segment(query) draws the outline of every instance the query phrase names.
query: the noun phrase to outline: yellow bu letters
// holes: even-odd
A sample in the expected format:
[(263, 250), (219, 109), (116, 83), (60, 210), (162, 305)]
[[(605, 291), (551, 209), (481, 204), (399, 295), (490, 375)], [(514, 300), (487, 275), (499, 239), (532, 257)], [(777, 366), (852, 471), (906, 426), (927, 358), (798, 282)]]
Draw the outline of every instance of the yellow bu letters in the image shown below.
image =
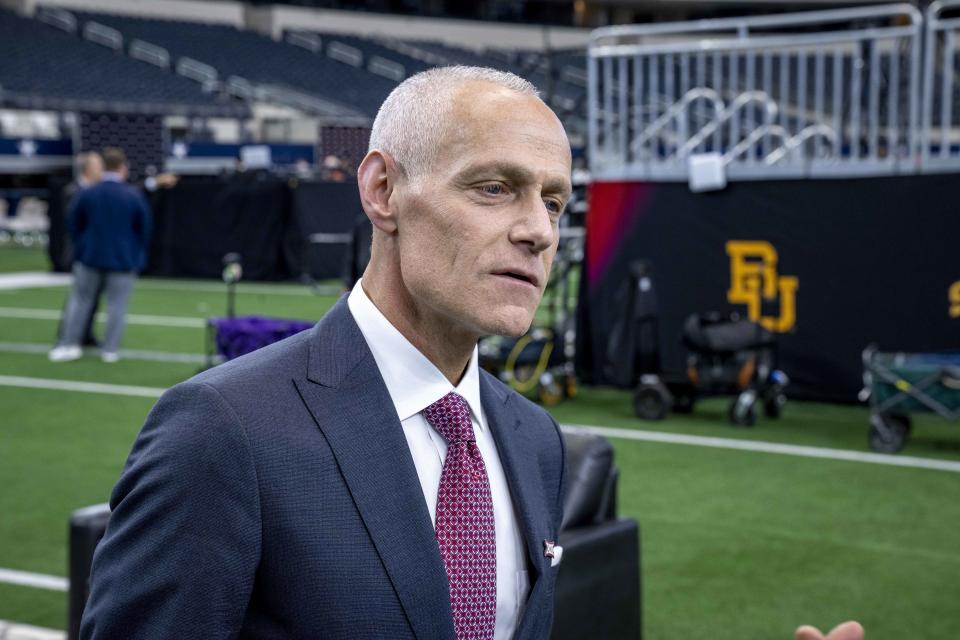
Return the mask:
[[(782, 276), (777, 273), (778, 253), (770, 243), (765, 241), (728, 241), (726, 245), (726, 251), (730, 258), (731, 282), (727, 295), (728, 303), (746, 305), (748, 318), (773, 332), (782, 333), (792, 330), (796, 322), (796, 294), (799, 284), (797, 276)], [(780, 308), (779, 317), (763, 316), (763, 301), (773, 301), (779, 299)]]
[(949, 305), (949, 316), (952, 318), (960, 318), (960, 280), (952, 284), (948, 291)]

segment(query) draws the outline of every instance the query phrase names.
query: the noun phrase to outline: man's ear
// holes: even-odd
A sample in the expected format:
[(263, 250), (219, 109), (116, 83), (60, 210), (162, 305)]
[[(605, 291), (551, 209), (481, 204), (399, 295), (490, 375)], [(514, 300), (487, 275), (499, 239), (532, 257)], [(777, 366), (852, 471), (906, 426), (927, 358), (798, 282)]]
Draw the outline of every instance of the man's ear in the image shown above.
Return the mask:
[(389, 154), (379, 150), (372, 150), (365, 157), (358, 168), (357, 173), (360, 197), (363, 208), (373, 226), (388, 234), (394, 234), (397, 228), (396, 212), (391, 206), (391, 199), (399, 174), (399, 168)]

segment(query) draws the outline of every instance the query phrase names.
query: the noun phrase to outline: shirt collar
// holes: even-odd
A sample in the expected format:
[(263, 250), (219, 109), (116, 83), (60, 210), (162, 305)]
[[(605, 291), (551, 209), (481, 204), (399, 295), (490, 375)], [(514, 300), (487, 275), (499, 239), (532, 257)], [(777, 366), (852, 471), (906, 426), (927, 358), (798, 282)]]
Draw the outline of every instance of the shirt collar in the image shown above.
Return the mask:
[(455, 388), (436, 366), (431, 362), (398, 331), (367, 296), (362, 286), (362, 280), (358, 280), (348, 298), (348, 306), (372, 353), (401, 421), (415, 415), (453, 390), (466, 400), (477, 423), (483, 428), (479, 383), (478, 349), (474, 347), (468, 366), (459, 384)]
[(101, 179), (102, 181), (119, 182), (123, 182), (122, 176), (117, 172), (104, 172)]

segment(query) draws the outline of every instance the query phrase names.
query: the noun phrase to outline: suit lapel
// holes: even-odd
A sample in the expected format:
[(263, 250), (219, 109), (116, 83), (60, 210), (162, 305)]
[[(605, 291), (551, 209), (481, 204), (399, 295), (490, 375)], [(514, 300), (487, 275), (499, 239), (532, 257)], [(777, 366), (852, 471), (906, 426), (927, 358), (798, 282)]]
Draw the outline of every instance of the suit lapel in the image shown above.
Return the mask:
[[(497, 386), (485, 375), (481, 375), (481, 399), (489, 425), (495, 438), (499, 455), (508, 483), (515, 510), (519, 519), (531, 570), (531, 592), (527, 602), (533, 602), (543, 587), (542, 574), (544, 569), (543, 540), (551, 534), (548, 530), (551, 520), (541, 485), (538, 480), (538, 445), (529, 430), (524, 429), (519, 416), (519, 407), (513, 406), (512, 394)], [(521, 632), (530, 616), (525, 615), (520, 622), (516, 638), (525, 637)]]
[(307, 379), (293, 381), (327, 441), (416, 636), (422, 640), (454, 637), (448, 582), (417, 473), (391, 399), (370, 351), (346, 304), (343, 297), (317, 326), (311, 343)]

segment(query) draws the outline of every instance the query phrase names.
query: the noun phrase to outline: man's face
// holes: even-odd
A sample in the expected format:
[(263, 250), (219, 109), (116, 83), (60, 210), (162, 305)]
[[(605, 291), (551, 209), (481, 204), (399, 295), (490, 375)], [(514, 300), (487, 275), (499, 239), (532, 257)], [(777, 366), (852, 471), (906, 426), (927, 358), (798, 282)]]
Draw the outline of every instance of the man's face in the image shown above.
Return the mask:
[(570, 146), (559, 120), (540, 100), (485, 83), (470, 83), (461, 88), (455, 100), (447, 136), (440, 142), (432, 169), (401, 184), (394, 193), (398, 207), (398, 242), (403, 283), (418, 306), (441, 315), (462, 330), (481, 335), (491, 334), (519, 336), (528, 330), (545, 287), (558, 243), (558, 220), (570, 194)]

